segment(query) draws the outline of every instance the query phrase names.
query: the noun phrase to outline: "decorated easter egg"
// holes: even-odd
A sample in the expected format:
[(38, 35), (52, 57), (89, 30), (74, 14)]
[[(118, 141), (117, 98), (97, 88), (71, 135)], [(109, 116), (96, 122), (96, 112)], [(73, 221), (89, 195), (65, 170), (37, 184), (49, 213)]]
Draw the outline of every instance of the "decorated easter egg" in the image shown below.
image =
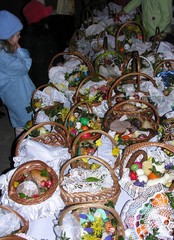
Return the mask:
[(88, 118), (84, 117), (82, 117), (81, 116), (80, 121), (83, 126), (86, 126), (87, 125), (89, 121)]

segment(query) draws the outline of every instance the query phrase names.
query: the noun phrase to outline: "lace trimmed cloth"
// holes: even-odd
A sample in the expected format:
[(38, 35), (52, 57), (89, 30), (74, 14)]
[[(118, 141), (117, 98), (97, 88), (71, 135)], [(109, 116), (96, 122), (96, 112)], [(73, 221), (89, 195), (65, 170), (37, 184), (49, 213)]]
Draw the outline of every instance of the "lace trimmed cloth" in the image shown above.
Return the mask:
[[(82, 168), (78, 167), (80, 168), (71, 169), (69, 172), (68, 176), (64, 176), (64, 179), (62, 183), (63, 188), (69, 193), (76, 192), (85, 192), (96, 193), (100, 191), (105, 188), (111, 188), (113, 185), (113, 180), (109, 171), (106, 167), (102, 166), (101, 167), (95, 170), (86, 170)], [(88, 181), (89, 177), (92, 180)], [(97, 181), (95, 180), (96, 178), (97, 180)]]

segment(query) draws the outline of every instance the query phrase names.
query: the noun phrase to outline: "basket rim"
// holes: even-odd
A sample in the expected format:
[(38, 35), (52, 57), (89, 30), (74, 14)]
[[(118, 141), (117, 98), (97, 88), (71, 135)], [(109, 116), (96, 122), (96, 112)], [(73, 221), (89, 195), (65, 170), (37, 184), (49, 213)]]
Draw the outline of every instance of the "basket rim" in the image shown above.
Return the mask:
[[(23, 225), (18, 231), (18, 233), (27, 233), (29, 226), (29, 221), (27, 220), (25, 220), (25, 218), (15, 210), (13, 209), (12, 208), (12, 207), (5, 205), (0, 204), (0, 208), (8, 211), (15, 214), (18, 218), (19, 217), (23, 224)], [(0, 236), (0, 239), (12, 239), (11, 236), (13, 235), (8, 235), (10, 236), (3, 237), (1, 238)], [(13, 238), (14, 240), (16, 239), (14, 238)]]
[(154, 77), (158, 76), (157, 75), (158, 69), (161, 67), (163, 66), (161, 65), (172, 62), (174, 63), (174, 59), (164, 59), (160, 61), (155, 68), (154, 73)]
[[(93, 202), (97, 201), (98, 202), (100, 201), (99, 198), (101, 199), (101, 202), (106, 202), (109, 200), (114, 199), (111, 201), (116, 202), (120, 193), (120, 186), (118, 182), (118, 178), (115, 173), (111, 166), (105, 161), (99, 157), (96, 156), (82, 155), (70, 159), (70, 160), (63, 164), (63, 165), (60, 171), (59, 177), (59, 181), (60, 193), (62, 197), (62, 198), (66, 204), (67, 205), (72, 205), (78, 203), (77, 199), (82, 198), (84, 199), (86, 195), (86, 199), (85, 202)], [(112, 188), (108, 188), (104, 190), (102, 190), (98, 193), (90, 194), (92, 193), (85, 192), (81, 192), (69, 193), (63, 189), (63, 188), (61, 185), (64, 179), (64, 174), (67, 167), (77, 160), (81, 159), (82, 158), (91, 158), (96, 160), (100, 163), (102, 164), (110, 171), (112, 179), (113, 179), (113, 184)], [(76, 201), (73, 201), (73, 203), (70, 199), (71, 198)], [(68, 200), (65, 199), (65, 197), (69, 199)], [(108, 194), (110, 195), (108, 199)], [(91, 198), (92, 198), (92, 200), (88, 199)]]
[[(10, 180), (8, 187), (8, 194), (9, 198), (18, 203), (24, 205), (29, 205), (38, 204), (46, 200), (53, 195), (58, 185), (58, 177), (54, 169), (49, 166), (44, 162), (40, 160), (34, 160), (25, 163), (19, 166), (13, 174)], [(42, 169), (46, 169), (51, 176), (53, 180), (53, 184), (52, 185), (43, 195), (39, 196), (36, 198), (28, 199), (24, 199), (18, 196), (14, 187), (13, 184), (16, 178), (20, 175), (22, 170), (22, 173), (28, 172), (33, 169), (37, 169), (41, 170)]]
[[(18, 154), (18, 152), (20, 145), (22, 142), (29, 134), (30, 133), (34, 130), (37, 130), (35, 129), (45, 126), (43, 125), (48, 125), (57, 127), (63, 130), (65, 134), (65, 140), (68, 144), (69, 142), (69, 136), (67, 130), (63, 125), (56, 122), (51, 121), (49, 122), (42, 122), (35, 125), (30, 128), (20, 136), (21, 137), (17, 140), (15, 148), (15, 156), (19, 155)], [(48, 132), (46, 135), (45, 133), (45, 136), (49, 134)], [(42, 134), (41, 136), (43, 136)], [(68, 146), (69, 148), (69, 145)]]

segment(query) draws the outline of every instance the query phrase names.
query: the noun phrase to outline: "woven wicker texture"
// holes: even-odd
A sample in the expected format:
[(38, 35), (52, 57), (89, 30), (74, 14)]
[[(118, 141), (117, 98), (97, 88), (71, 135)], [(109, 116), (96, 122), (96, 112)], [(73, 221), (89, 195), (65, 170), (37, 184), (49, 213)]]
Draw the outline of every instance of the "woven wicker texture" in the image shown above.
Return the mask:
[[(151, 126), (151, 128), (143, 129), (150, 132), (149, 133), (146, 137), (140, 138), (130, 138), (126, 140), (126, 139), (123, 140), (126, 145), (130, 142), (132, 143), (148, 141), (156, 135), (157, 135), (160, 121), (159, 115), (155, 107), (151, 104), (142, 100), (127, 100), (120, 103), (113, 105), (106, 113), (104, 119), (104, 128), (107, 133), (110, 129), (110, 126), (113, 121), (117, 119), (119, 120), (121, 117), (125, 116), (128, 118), (133, 119), (137, 119), (141, 121), (143, 127), (143, 124), (146, 120)], [(142, 104), (147, 107), (146, 108), (134, 110), (130, 107), (132, 106), (133, 107), (137, 104)], [(124, 109), (124, 106), (127, 106), (127, 109)], [(140, 129), (141, 131), (141, 126)]]
[[(69, 147), (70, 142), (68, 133), (65, 127), (62, 125), (58, 123), (54, 122), (45, 122), (35, 125), (28, 130), (29, 131), (24, 132), (18, 140), (16, 144), (15, 153), (16, 157), (19, 153), (19, 148), (21, 144), (22, 141), (26, 138), (30, 136), (30, 140), (31, 139), (34, 141), (39, 142), (53, 146), (62, 146)], [(37, 131), (43, 127), (47, 127), (45, 126), (51, 127), (51, 131), (50, 132), (46, 132), (42, 134), (41, 135), (37, 132), (37, 136), (32, 136), (32, 132), (36, 134), (36, 130)]]
[[(115, 48), (118, 53), (120, 53), (120, 50), (123, 54), (123, 52), (126, 53), (125, 49), (124, 48), (124, 41), (120, 41), (118, 40), (120, 36), (125, 36), (125, 38), (131, 38), (133, 34), (138, 38), (138, 35), (141, 35), (143, 43), (145, 40), (145, 36), (143, 26), (134, 21), (128, 21), (124, 23), (120, 25), (120, 26), (117, 30), (115, 34)], [(121, 50), (122, 46), (124, 50), (122, 51)], [(128, 29), (129, 31), (129, 37), (128, 34)], [(130, 29), (131, 27), (131, 31)]]
[[(157, 84), (156, 84), (155, 80), (148, 75), (144, 73), (138, 72), (132, 72), (134, 73), (129, 73), (122, 76), (120, 78), (113, 82), (113, 83), (108, 92), (108, 104), (109, 108), (112, 107), (113, 103), (113, 101), (117, 96), (118, 87), (129, 84), (133, 84), (135, 88), (135, 92), (141, 92), (141, 83), (145, 81), (149, 81), (152, 82), (153, 86), (157, 88)], [(115, 91), (115, 95), (114, 93)]]
[[(17, 211), (12, 209), (11, 207), (3, 205), (0, 205), (0, 209), (1, 209), (14, 214), (21, 220), (21, 228), (17, 230), (17, 233), (27, 233), (29, 226), (29, 222), (24, 219)], [(10, 235), (8, 236), (0, 237), (1, 240), (21, 240), (24, 239), (15, 235)]]
[[(117, 200), (120, 193), (120, 187), (118, 183), (118, 179), (110, 165), (105, 162), (105, 161), (98, 157), (94, 156), (82, 155), (84, 156), (79, 156), (71, 159), (63, 165), (63, 166), (60, 172), (60, 178), (59, 176), (60, 184), (60, 194), (64, 202), (67, 206), (82, 203), (97, 203), (104, 204), (108, 202), (109, 201), (116, 203)], [(73, 162), (79, 161), (83, 158), (96, 160), (100, 165), (104, 165), (110, 172), (114, 183), (112, 187), (111, 188), (107, 188), (102, 190), (97, 193), (83, 192), (79, 192), (69, 193), (63, 189), (61, 185), (64, 179), (66, 169), (73, 164)]]
[[(121, 160), (120, 171), (120, 173), (121, 177), (123, 173), (123, 169), (127, 166), (128, 166), (132, 163), (132, 159), (131, 158), (132, 154), (136, 153), (136, 151), (139, 155), (141, 153), (139, 152), (138, 151), (142, 149), (142, 148), (153, 147), (151, 146), (160, 147), (163, 149), (165, 149), (171, 151), (173, 154), (174, 152), (174, 147), (170, 145), (165, 143), (155, 142), (143, 142), (141, 143), (136, 143), (131, 145), (126, 148), (124, 152)], [(129, 160), (131, 161), (129, 164)]]
[(89, 203), (85, 203), (87, 204), (79, 204), (67, 207), (65, 210), (63, 210), (60, 216), (59, 221), (59, 225), (61, 225), (63, 224), (63, 220), (67, 213), (71, 213), (79, 220), (78, 214), (82, 212), (87, 212), (90, 208), (94, 208), (98, 209), (99, 208), (104, 210), (108, 212), (111, 219), (114, 218), (116, 219), (118, 223), (117, 228), (118, 231), (117, 236), (121, 236), (125, 237), (125, 232), (122, 221), (118, 213), (115, 209), (112, 208), (99, 203), (95, 203), (91, 204)]
[[(106, 132), (102, 130), (87, 130), (81, 133), (73, 140), (71, 150), (71, 157), (75, 157), (79, 155), (83, 155), (78, 151), (79, 147), (82, 151), (83, 146), (82, 148), (81, 143), (86, 142), (92, 143), (91, 144), (91, 145), (95, 144), (94, 142), (102, 136), (102, 135), (107, 137), (111, 142), (113, 148), (117, 147), (116, 141), (115, 141), (113, 137), (112, 137)], [(114, 168), (114, 169), (118, 167), (119, 165), (120, 156), (118, 156), (115, 161)], [(90, 137), (85, 138), (87, 139), (82, 139), (83, 137), (83, 135), (88, 136), (88, 134), (90, 134), (92, 135), (90, 139)], [(97, 146), (95, 146), (95, 151), (97, 150)], [(91, 155), (88, 153), (87, 153), (87, 154)]]
[[(54, 170), (46, 164), (43, 162), (39, 160), (35, 160), (33, 161), (27, 162), (19, 166), (16, 170), (12, 176), (10, 181), (9, 184), (8, 194), (11, 199), (16, 202), (23, 205), (29, 205), (38, 204), (46, 200), (50, 197), (52, 196), (56, 189), (58, 184), (58, 178)], [(47, 191), (40, 195), (39, 195), (35, 198), (22, 198), (18, 195), (16, 191), (15, 184), (13, 183), (19, 179), (21, 175), (27, 175), (31, 171), (34, 170), (43, 170), (47, 172), (51, 178), (52, 183), (50, 187), (50, 188), (47, 189)]]
[(163, 71), (169, 71), (174, 70), (174, 59), (167, 59), (163, 60), (160, 62), (158, 64), (155, 68), (154, 72), (154, 76), (156, 77), (158, 73), (162, 72)]

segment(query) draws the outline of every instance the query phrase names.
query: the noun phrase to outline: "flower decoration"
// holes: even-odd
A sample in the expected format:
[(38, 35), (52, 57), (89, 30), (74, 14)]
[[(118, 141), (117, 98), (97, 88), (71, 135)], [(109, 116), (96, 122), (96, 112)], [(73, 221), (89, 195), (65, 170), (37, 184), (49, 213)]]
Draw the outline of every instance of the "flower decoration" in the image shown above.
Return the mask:
[(117, 239), (124, 240), (123, 236), (119, 235), (118, 231), (117, 233), (118, 227), (118, 220), (112, 216), (109, 212), (103, 209), (99, 208), (91, 208), (87, 211), (81, 212), (78, 216), (80, 220), (80, 224), (83, 230), (82, 231), (82, 240), (96, 240), (101, 239), (108, 240)]
[(80, 65), (79, 67), (74, 70), (70, 73), (66, 72), (68, 73), (65, 73), (65, 78), (68, 82), (69, 83), (69, 87), (77, 87), (83, 79), (87, 77), (89, 75), (88, 68), (86, 65)]
[(116, 147), (112, 149), (112, 155), (116, 157), (119, 155), (120, 151), (121, 150), (117, 147)]
[(99, 139), (95, 141), (96, 146), (98, 147), (102, 145), (102, 139), (100, 137)]

